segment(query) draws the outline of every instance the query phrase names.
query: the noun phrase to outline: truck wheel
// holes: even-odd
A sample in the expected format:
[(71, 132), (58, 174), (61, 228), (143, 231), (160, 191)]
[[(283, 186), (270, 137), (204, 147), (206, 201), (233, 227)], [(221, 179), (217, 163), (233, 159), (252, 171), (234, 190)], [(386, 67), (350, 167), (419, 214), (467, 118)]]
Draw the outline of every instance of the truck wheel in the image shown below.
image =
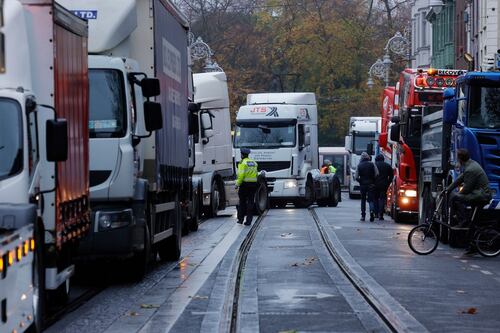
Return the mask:
[(337, 207), (340, 200), (340, 185), (334, 178), (333, 189), (333, 193), (329, 203), (329, 206), (333, 207)]
[(259, 183), (255, 196), (255, 211), (258, 215), (262, 215), (266, 209), (267, 209), (269, 204), (268, 200), (268, 196), (267, 187), (265, 183)]
[(149, 229), (146, 223), (144, 229), (144, 249), (140, 252), (135, 254), (131, 261), (131, 276), (134, 281), (139, 281), (143, 278), (146, 273), (148, 264), (151, 257), (151, 247)]
[(295, 202), (295, 206), (298, 208), (308, 208), (313, 202), (314, 201), (313, 196), (313, 192), (312, 183), (310, 179), (308, 179), (306, 183), (305, 192), (305, 194), (304, 198), (299, 199)]
[(328, 204), (328, 200), (324, 199), (321, 199), (317, 200), (317, 205), (320, 207), (326, 207)]
[(199, 191), (196, 193), (194, 193), (193, 198), (192, 208), (193, 210), (191, 216), (191, 217), (188, 221), (189, 226), (189, 230), (193, 232), (197, 231), (199, 226), (199, 212), (200, 208), (199, 203), (199, 197), (200, 193)]
[(179, 259), (181, 254), (181, 247), (182, 239), (181, 235), (182, 231), (182, 226), (180, 206), (179, 201), (177, 196), (175, 202), (175, 209), (169, 212), (169, 218), (173, 228), (173, 235), (161, 242), (158, 249), (159, 255), (161, 260), (168, 261), (175, 261)]
[(218, 183), (215, 179), (212, 182), (211, 187), (210, 206), (205, 208), (205, 214), (207, 218), (212, 218), (217, 216), (218, 211), (220, 196), (220, 191)]

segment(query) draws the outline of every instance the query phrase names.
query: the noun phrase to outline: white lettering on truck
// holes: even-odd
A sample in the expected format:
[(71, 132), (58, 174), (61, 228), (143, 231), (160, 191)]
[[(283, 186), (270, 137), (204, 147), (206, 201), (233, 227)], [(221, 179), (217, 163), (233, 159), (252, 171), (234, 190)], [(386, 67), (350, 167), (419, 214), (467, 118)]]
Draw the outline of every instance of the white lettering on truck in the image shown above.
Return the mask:
[(162, 42), (163, 60), (163, 71), (165, 74), (179, 83), (181, 83), (181, 55), (178, 49), (164, 38), (163, 38)]

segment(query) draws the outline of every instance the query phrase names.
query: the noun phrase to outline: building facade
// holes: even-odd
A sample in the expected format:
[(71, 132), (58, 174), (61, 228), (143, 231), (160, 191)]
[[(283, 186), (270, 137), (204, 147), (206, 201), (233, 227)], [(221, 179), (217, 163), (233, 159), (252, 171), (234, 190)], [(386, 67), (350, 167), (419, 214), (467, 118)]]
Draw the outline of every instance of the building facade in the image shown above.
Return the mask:
[(431, 51), (432, 35), (431, 24), (427, 21), (426, 17), (431, 9), (429, 0), (414, 0), (412, 3), (411, 19), (412, 39), (411, 50), (412, 48), (412, 68), (428, 68), (431, 64)]
[(490, 70), (494, 63), (495, 55), (500, 47), (500, 26), (499, 22), (500, 0), (413, 0), (412, 5), (412, 19), (411, 23), (412, 35), (412, 67), (418, 67), (453, 68), (475, 70)]

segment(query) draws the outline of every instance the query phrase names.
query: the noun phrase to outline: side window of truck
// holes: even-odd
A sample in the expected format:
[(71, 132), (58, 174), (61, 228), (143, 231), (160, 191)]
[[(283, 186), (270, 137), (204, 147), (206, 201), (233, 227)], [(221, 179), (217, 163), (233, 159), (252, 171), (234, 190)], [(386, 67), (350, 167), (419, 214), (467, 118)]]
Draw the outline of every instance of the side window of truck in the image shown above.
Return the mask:
[(463, 84), (461, 84), (457, 86), (457, 100), (458, 106), (457, 104), (458, 110), (458, 118), (459, 122), (464, 120), (466, 115), (467, 97), (467, 86)]
[(29, 160), (29, 168), (30, 176), (32, 176), (39, 158), (39, 154), (37, 126), (38, 119), (37, 118), (37, 112), (30, 112), (28, 115), (29, 128), (28, 133), (28, 138)]
[(305, 132), (304, 124), (299, 124), (298, 127), (298, 146), (300, 147), (304, 146), (304, 142)]

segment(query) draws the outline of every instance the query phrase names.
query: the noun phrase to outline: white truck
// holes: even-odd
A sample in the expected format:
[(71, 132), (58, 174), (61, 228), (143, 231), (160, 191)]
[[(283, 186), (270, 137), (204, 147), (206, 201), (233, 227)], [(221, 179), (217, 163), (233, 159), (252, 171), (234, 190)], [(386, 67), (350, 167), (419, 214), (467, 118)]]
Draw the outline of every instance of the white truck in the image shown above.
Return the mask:
[(176, 260), (180, 257), (183, 216), (183, 212), (191, 199), (192, 191), (189, 158), (189, 123), (188, 104), (192, 96), (192, 84), (188, 58), (188, 20), (169, 0), (60, 0), (64, 5), (89, 22), (90, 137), (90, 175), (92, 215), (92, 229), (80, 248), (80, 255), (85, 258), (111, 260), (125, 260), (131, 264), (131, 271), (137, 279), (143, 276), (149, 260), (159, 254), (162, 260)]
[(224, 209), (229, 198), (225, 190), (225, 183), (234, 179), (234, 174), (231, 135), (231, 123), (229, 107), (229, 98), (226, 74), (222, 72), (193, 73), (194, 97), (194, 102), (200, 104), (200, 110), (198, 114), (199, 129), (193, 135), (195, 147), (195, 163), (193, 175), (193, 183), (202, 183), (202, 205), (205, 216), (210, 217), (216, 216), (218, 211)]
[(19, 332), (31, 327), (40, 332), (46, 303), (58, 305), (68, 299), (70, 279), (74, 272), (72, 254), (77, 250), (79, 241), (90, 228), (88, 173), (88, 90), (86, 53), (87, 49), (87, 24), (51, 0), (5, 0), (3, 4), (3, 26), (1, 31), (5, 49), (0, 50), (0, 166), (0, 268), (1, 332)]
[(355, 179), (356, 170), (360, 160), (361, 153), (366, 152), (371, 155), (373, 162), (378, 151), (378, 139), (381, 129), (381, 117), (351, 117), (349, 121), (349, 134), (345, 138), (345, 148), (349, 153), (350, 180), (349, 181), (349, 197), (351, 199), (360, 195), (360, 189), (359, 184)]
[[(285, 207), (289, 202), (298, 207), (309, 207), (316, 199), (315, 179), (318, 173), (313, 171), (318, 169), (318, 143), (317, 112), (316, 99), (314, 93), (260, 93), (247, 95), (247, 105), (241, 106), (237, 114), (234, 142), (235, 163), (240, 161), (240, 148), (251, 148), (251, 156), (258, 164), (258, 168), (265, 171), (268, 187), (270, 203), (271, 207)], [(337, 202), (339, 191), (334, 190)]]

